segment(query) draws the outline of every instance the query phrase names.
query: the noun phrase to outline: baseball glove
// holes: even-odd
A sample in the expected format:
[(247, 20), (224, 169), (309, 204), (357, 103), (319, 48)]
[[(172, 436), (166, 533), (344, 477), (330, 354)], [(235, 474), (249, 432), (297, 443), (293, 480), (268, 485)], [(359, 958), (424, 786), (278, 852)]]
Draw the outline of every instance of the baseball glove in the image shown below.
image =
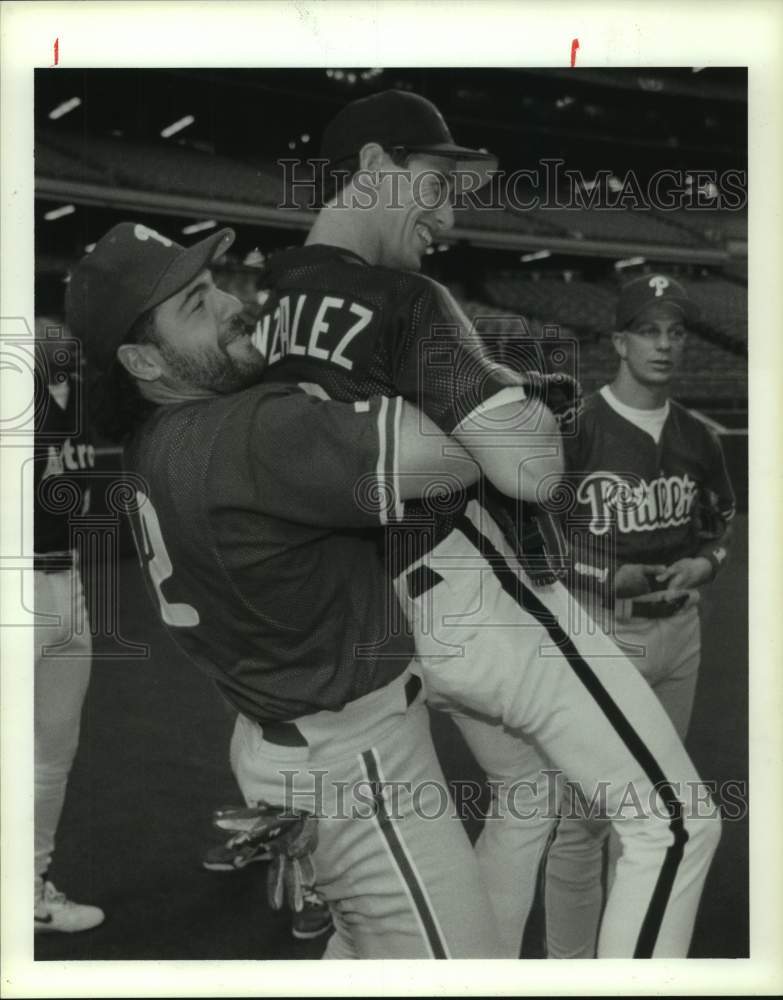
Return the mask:
[(533, 503), (523, 502), (519, 507), (520, 532), (519, 536), (520, 562), (534, 584), (539, 585), (549, 585), (566, 577), (568, 572), (568, 545), (558, 516)]
[(528, 371), (523, 376), (532, 397), (544, 403), (555, 417), (562, 432), (573, 426), (582, 407), (582, 391), (579, 382), (574, 378), (564, 373), (542, 374), (536, 371)]
[(537, 586), (547, 586), (566, 578), (569, 568), (569, 548), (559, 517), (534, 503), (521, 501), (516, 503), (500, 495), (493, 487), (488, 487), (488, 498), (491, 511), (516, 556), (519, 563), (533, 584)]
[(267, 894), (270, 907), (279, 911), (287, 902), (292, 911), (299, 912), (304, 908), (305, 895), (315, 892), (315, 869), (311, 856), (317, 845), (317, 820), (313, 815), (262, 802), (250, 807), (230, 807), (216, 811), (213, 815), (213, 822), (216, 827), (232, 834), (228, 846), (255, 848), (260, 844), (265, 845), (271, 856), (267, 877)]

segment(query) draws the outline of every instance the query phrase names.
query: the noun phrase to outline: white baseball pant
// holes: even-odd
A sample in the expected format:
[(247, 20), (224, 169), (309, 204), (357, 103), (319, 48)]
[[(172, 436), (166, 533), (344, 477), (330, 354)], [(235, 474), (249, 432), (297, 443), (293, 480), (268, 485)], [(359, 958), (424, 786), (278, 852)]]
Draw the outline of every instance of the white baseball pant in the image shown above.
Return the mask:
[[(704, 788), (668, 717), (644, 680), (598, 627), (577, 636), (570, 624), (571, 602), (564, 586), (535, 588), (514, 562), (498, 526), (474, 500), (453, 532), (397, 580), (398, 594), (415, 629), (420, 665), (429, 696), (473, 713), (478, 725), (462, 727), (479, 762), (485, 761), (489, 777), (524, 779), (553, 768), (581, 788), (588, 801), (597, 795), (620, 840), (622, 851), (604, 913), (598, 943), (598, 957), (686, 957), (702, 887), (721, 833), (718, 811), (697, 798)], [(554, 817), (547, 815), (525, 821), (508, 813), (503, 821), (486, 823), (477, 849), (509, 957), (517, 957), (537, 869)]]
[[(547, 946), (549, 958), (594, 958), (604, 894), (601, 879), (605, 844), (609, 837), (609, 866), (608, 877), (611, 882), (619, 846), (606, 823), (583, 822), (579, 818), (566, 816), (560, 819), (547, 855), (544, 884)], [(700, 624), (698, 607), (692, 606), (668, 618), (612, 617), (608, 623), (616, 640), (656, 695), (672, 722), (680, 739), (684, 741), (691, 717), (697, 681), (700, 656)]]
[(331, 959), (366, 958), (483, 958), (502, 957), (492, 907), (482, 884), (478, 864), (462, 824), (455, 812), (431, 739), (427, 709), (420, 691), (409, 705), (409, 672), (394, 682), (333, 712), (325, 711), (298, 719), (294, 724), (302, 739), (302, 746), (279, 746), (263, 728), (240, 714), (232, 737), (231, 763), (240, 788), (248, 804), (261, 800), (313, 811), (318, 817), (318, 845), (314, 853), (317, 889), (330, 905), (336, 928), (323, 957)]
[(92, 643), (79, 570), (75, 568), (50, 572), (34, 571), (34, 595), (36, 620), (34, 628), (35, 658), (34, 708), (35, 846), (35, 875), (38, 880), (48, 871), (54, 849), (56, 832), (64, 802), (69, 772), (78, 746), (82, 708), (90, 679)]

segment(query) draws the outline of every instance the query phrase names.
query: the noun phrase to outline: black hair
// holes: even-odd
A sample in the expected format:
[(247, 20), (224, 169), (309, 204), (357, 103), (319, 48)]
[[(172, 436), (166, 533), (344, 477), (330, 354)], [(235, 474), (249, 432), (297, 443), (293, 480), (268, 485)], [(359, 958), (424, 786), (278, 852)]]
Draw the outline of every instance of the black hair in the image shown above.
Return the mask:
[[(105, 371), (90, 367), (88, 358), (88, 384), (87, 397), (91, 423), (103, 435), (111, 441), (121, 444), (126, 443), (136, 430), (156, 410), (156, 405), (141, 394), (137, 381), (116, 357)], [(153, 309), (139, 316), (122, 342), (127, 344), (159, 343)]]

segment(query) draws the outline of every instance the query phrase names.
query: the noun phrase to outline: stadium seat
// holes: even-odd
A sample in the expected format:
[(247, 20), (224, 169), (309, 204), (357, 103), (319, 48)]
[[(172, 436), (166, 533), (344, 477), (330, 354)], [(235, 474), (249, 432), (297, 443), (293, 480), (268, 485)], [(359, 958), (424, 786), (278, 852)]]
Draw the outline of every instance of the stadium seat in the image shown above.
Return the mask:
[(577, 239), (590, 239), (606, 241), (626, 241), (630, 243), (643, 243), (694, 246), (704, 241), (693, 232), (673, 226), (652, 211), (618, 209), (540, 208), (539, 213), (541, 219)]
[(501, 272), (485, 281), (484, 286), (490, 300), (502, 307), (535, 317), (549, 323), (561, 324), (588, 333), (595, 333), (610, 329), (613, 321), (614, 301), (611, 294), (599, 286), (578, 281), (567, 283), (561, 279), (544, 278), (538, 281), (529, 280), (511, 272)]
[(659, 213), (659, 218), (665, 219), (669, 224), (690, 232), (711, 243), (723, 243), (729, 240), (748, 241), (748, 222), (746, 212), (732, 211), (715, 211), (707, 209), (700, 210), (675, 210), (671, 212)]
[[(570, 326), (557, 317), (566, 314), (561, 305), (566, 300), (575, 312), (579, 302), (597, 301), (613, 315), (614, 304), (610, 293), (601, 287), (579, 282), (568, 283), (543, 280), (538, 282), (520, 281), (509, 277), (493, 279), (508, 282), (513, 294), (520, 285), (524, 292), (515, 296), (516, 311), (476, 300), (462, 300), (461, 304), (467, 316), (477, 324), (477, 330), (485, 340), (494, 345), (492, 353), (496, 360), (511, 364), (512, 350), (497, 347), (498, 341), (521, 336), (539, 341), (541, 349), (540, 358), (549, 359), (559, 340), (552, 338), (553, 332), (560, 341), (576, 343), (575, 370), (585, 392), (594, 391), (610, 379), (618, 364), (610, 334), (613, 324), (611, 319), (600, 329), (588, 330), (583, 323)], [(741, 402), (747, 399), (747, 363), (744, 357), (701, 336), (695, 330), (687, 341), (682, 366), (674, 386), (674, 396), (690, 401), (735, 400)]]
[(100, 182), (134, 189), (158, 191), (255, 204), (278, 205), (282, 199), (282, 177), (278, 168), (271, 164), (261, 168), (174, 144), (130, 143), (117, 138), (88, 136), (63, 132), (55, 134), (42, 130), (38, 138), (36, 154), (42, 158), (35, 168), (42, 175)]
[(747, 289), (740, 285), (717, 279), (685, 282), (692, 297), (700, 307), (704, 324), (713, 331), (717, 332), (727, 345), (746, 349), (748, 336), (748, 312)]

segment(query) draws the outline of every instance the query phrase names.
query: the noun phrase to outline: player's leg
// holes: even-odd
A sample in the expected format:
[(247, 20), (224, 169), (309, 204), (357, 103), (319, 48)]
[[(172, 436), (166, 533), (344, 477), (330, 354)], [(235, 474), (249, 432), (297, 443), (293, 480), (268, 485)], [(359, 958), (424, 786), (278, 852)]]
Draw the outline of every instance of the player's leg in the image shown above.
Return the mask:
[(484, 882), (495, 912), (505, 957), (519, 958), (523, 935), (535, 894), (537, 875), (555, 819), (558, 800), (558, 786), (546, 764), (532, 745), (507, 732), (501, 722), (443, 704), (435, 706), (450, 714), (479, 765), (486, 773), (490, 794), (490, 803), (480, 835), (474, 846)]
[(700, 621), (697, 607), (692, 607), (670, 618), (659, 621), (658, 640), (654, 652), (655, 659), (661, 662), (661, 667), (651, 679), (651, 686), (673, 723), (681, 739), (685, 739), (689, 728), (697, 685), (701, 650)]
[(597, 634), (590, 646), (589, 660), (578, 648), (574, 639), (549, 627), (550, 638), (562, 643), (560, 650), (569, 669), (542, 672), (536, 685), (541, 701), (552, 709), (549, 718), (529, 712), (522, 727), (589, 798), (598, 795), (596, 816), (609, 815), (623, 848), (601, 926), (598, 950), (600, 956), (639, 955), (684, 956), (687, 951), (703, 882), (719, 838), (720, 821), (716, 809), (699, 798), (703, 788), (670, 720), (644, 680), (606, 637)]
[(261, 730), (240, 717), (232, 744), (232, 759), (240, 786), (247, 800), (286, 801), (301, 808), (314, 807), (319, 815), (318, 846), (314, 854), (318, 888), (335, 914), (336, 933), (328, 947), (328, 957), (397, 958), (500, 957), (492, 910), (481, 880), (477, 862), (461, 822), (455, 813), (432, 743), (426, 706), (420, 701), (383, 718), (375, 728), (365, 726), (360, 734), (345, 732), (343, 721), (330, 712), (333, 737), (329, 742), (321, 733), (304, 748), (275, 748), (262, 738)]
[[(700, 622), (697, 606), (669, 618), (645, 622), (638, 619), (625, 620), (615, 624), (615, 637), (625, 644), (642, 645), (645, 652), (632, 661), (648, 682), (673, 724), (680, 738), (684, 742), (688, 731), (693, 708), (700, 662)], [(616, 864), (621, 851), (616, 834), (610, 831), (608, 839), (606, 882), (610, 890), (613, 883)]]
[[(601, 873), (604, 850), (608, 846), (607, 885), (613, 886), (615, 865), (620, 853), (617, 835), (610, 835), (607, 824), (586, 824), (575, 818), (566, 817), (559, 824), (547, 856), (546, 875), (546, 909), (547, 941), (550, 958), (591, 957), (594, 953), (603, 901)], [(700, 642), (698, 613), (695, 607), (668, 619), (627, 619), (614, 622), (614, 638), (652, 688), (672, 722), (680, 738), (684, 740), (692, 710), (699, 666)]]
[[(505, 957), (517, 957), (535, 889), (538, 866), (551, 830), (557, 797), (552, 804), (547, 779), (541, 775), (543, 761), (531, 744), (506, 731), (501, 720), (503, 692), (498, 682), (505, 667), (515, 672), (521, 646), (540, 639), (540, 630), (535, 622), (528, 630), (519, 627), (519, 609), (501, 593), (485, 560), (457, 533), (451, 533), (424, 562), (435, 570), (428, 582), (436, 588), (422, 590), (418, 581), (412, 595), (407, 572), (396, 581), (398, 595), (415, 632), (419, 668), (423, 678), (430, 706), (451, 713), (476, 760), (488, 776), (494, 818), (485, 822), (475, 849), (497, 920)], [(489, 668), (473, 672), (473, 663)], [(518, 802), (520, 815), (511, 807)]]
[(561, 818), (549, 848), (545, 864), (544, 888), (547, 956), (553, 959), (580, 958), (584, 959), (595, 958), (604, 897), (602, 874), (605, 844), (609, 830), (608, 823), (585, 823), (579, 818), (567, 815)]
[[(621, 851), (617, 835), (611, 836), (609, 823), (587, 822), (566, 812), (562, 817), (547, 854), (545, 881), (545, 909), (547, 948), (550, 959), (594, 958), (604, 900), (603, 870), (607, 855), (607, 838), (611, 844), (611, 870), (605, 873), (609, 883), (613, 884), (614, 866)], [(614, 639), (633, 665), (652, 687), (670, 671), (672, 650), (663, 648), (659, 622), (654, 619), (608, 620)], [(577, 614), (576, 618), (585, 626), (586, 619)]]
[(104, 919), (99, 908), (71, 903), (54, 890), (46, 878), (54, 850), (56, 832), (64, 802), (69, 772), (78, 746), (82, 708), (90, 679), (92, 643), (79, 573), (75, 570), (49, 573), (35, 571), (35, 609), (37, 620), (34, 632), (35, 653), (34, 706), (35, 847), (34, 862), (37, 930), (60, 930), (69, 932), (94, 926)]
[[(45, 573), (35, 572), (35, 609), (38, 620), (35, 629), (35, 717), (35, 869), (37, 877), (45, 873), (51, 860), (55, 835), (65, 796), (68, 775), (78, 744), (82, 706), (89, 682), (91, 666), (91, 637), (87, 628), (82, 635), (73, 635), (71, 607), (70, 572)], [(46, 652), (45, 647), (58, 647)]]
[[(493, 914), (476, 859), (434, 756), (413, 727), (397, 727), (362, 752), (362, 767), (370, 784), (377, 783), (389, 793), (375, 799), (376, 814), (354, 823), (335, 830), (335, 847), (352, 859), (347, 893), (344, 878), (322, 888), (328, 898), (338, 894), (337, 911), (348, 924), (356, 950), (364, 957), (455, 958), (502, 957)], [(402, 742), (413, 738), (417, 748), (415, 766)], [(413, 714), (423, 713), (419, 726), (427, 725), (426, 708), (413, 708)], [(401, 779), (406, 787), (393, 785)]]
[[(537, 729), (535, 716), (528, 720), (526, 730), (546, 754), (590, 796), (592, 790), (606, 788), (606, 808), (589, 814), (609, 816), (622, 848), (604, 912), (598, 947), (599, 956), (613, 957), (626, 954), (631, 932), (638, 930), (633, 954), (673, 956), (686, 955), (703, 883), (720, 836), (720, 817), (661, 704), (625, 657), (618, 658), (616, 645), (588, 619), (575, 629), (572, 625), (575, 602), (561, 585), (537, 590), (523, 585), (522, 605), (540, 621), (552, 642), (541, 653), (559, 651), (570, 668), (559, 677), (566, 685), (558, 690), (557, 674), (549, 671), (548, 683), (555, 715)], [(569, 727), (572, 737), (557, 734), (569, 712), (563, 712), (564, 703), (576, 710)], [(504, 541), (489, 518), (481, 526), (499, 545)], [(513, 593), (512, 582), (501, 569), (498, 575), (507, 593)], [(577, 679), (581, 690), (577, 698), (566, 693)], [(584, 735), (575, 744), (573, 734), (581, 730)], [(648, 901), (644, 911), (639, 905), (640, 899)], [(586, 713), (584, 692), (589, 694)], [(552, 617), (541, 614), (544, 606)]]
[[(501, 718), (509, 728), (531, 738), (564, 774), (582, 787), (587, 798), (604, 795), (601, 806), (616, 825), (624, 851), (602, 925), (599, 955), (686, 955), (702, 884), (719, 836), (719, 819), (715, 811), (701, 816), (690, 794), (699, 780), (667, 716), (645, 682), (600, 629), (576, 639), (567, 630), (572, 607), (566, 591), (559, 586), (533, 591), (523, 578), (497, 563), (498, 550), (470, 524), (464, 524), (464, 533), (494, 564), (501, 588), (484, 587), (475, 607), (475, 564), (471, 575), (464, 552), (440, 550), (435, 584), (427, 595), (428, 607), (420, 619), (421, 645), (427, 661), (427, 685), (472, 709)], [(509, 623), (516, 621), (516, 657), (497, 656)], [(456, 619), (456, 607), (472, 609)]]
[(332, 961), (358, 960), (362, 958), (354, 942), (354, 938), (349, 925), (342, 916), (336, 905), (331, 908), (334, 926), (334, 932), (329, 938), (322, 959)]
[[(701, 649), (700, 640), (700, 622), (697, 606), (668, 619), (658, 621), (656, 641), (642, 663), (648, 659), (653, 661), (654, 667), (648, 678), (653, 690), (673, 724), (681, 740), (685, 741), (690, 725), (698, 679)], [(609, 891), (613, 885), (616, 865), (621, 852), (621, 848), (616, 835), (609, 831), (606, 855), (607, 861), (606, 881)]]

